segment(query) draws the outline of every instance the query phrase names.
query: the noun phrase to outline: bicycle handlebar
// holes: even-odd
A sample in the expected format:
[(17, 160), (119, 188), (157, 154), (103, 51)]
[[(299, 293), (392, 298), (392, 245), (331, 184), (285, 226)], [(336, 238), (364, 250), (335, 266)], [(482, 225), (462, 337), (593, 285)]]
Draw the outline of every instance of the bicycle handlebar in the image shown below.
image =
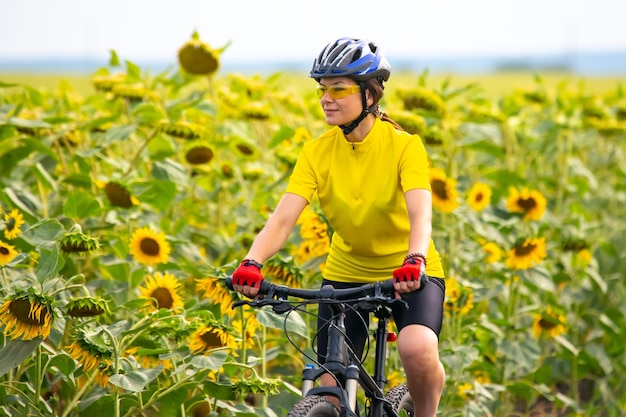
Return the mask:
[[(336, 289), (331, 286), (325, 286), (319, 289), (302, 289), (289, 287), (272, 283), (266, 280), (261, 281), (258, 295), (285, 296), (291, 296), (308, 300), (322, 299), (345, 300), (357, 297), (382, 295), (393, 296), (395, 292), (393, 284), (393, 280), (389, 280), (366, 284), (354, 288), (342, 289)], [(232, 277), (226, 277), (226, 285), (230, 290), (234, 290), (232, 283)]]

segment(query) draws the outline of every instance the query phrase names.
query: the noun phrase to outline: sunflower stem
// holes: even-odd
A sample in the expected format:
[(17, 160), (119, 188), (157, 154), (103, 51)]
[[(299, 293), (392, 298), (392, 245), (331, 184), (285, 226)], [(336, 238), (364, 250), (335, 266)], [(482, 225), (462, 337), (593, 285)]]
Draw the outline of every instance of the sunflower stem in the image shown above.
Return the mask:
[[(266, 344), (267, 334), (267, 330), (266, 326), (262, 326), (261, 337), (261, 356), (263, 359), (261, 365), (261, 375), (265, 380), (267, 372), (267, 349)], [(268, 407), (268, 400), (267, 395), (263, 395), (261, 400), (263, 405), (261, 405), (264, 409)]]
[(36, 372), (35, 391), (36, 389), (35, 396), (37, 406), (41, 401), (41, 387), (43, 378), (42, 375), (43, 370), (42, 369), (42, 359), (41, 344), (38, 344), (36, 349)]
[(93, 371), (90, 376), (88, 380), (74, 396), (69, 403), (67, 403), (61, 416), (62, 417), (67, 417), (71, 412), (75, 410), (75, 405), (79, 402), (82, 397), (92, 385), (95, 380), (98, 371)]
[(126, 171), (123, 173), (122, 178), (126, 178), (137, 166), (138, 161), (143, 151), (147, 146), (151, 140), (155, 138), (158, 133), (158, 129), (154, 128), (150, 136), (148, 136), (142, 144), (137, 150), (134, 156), (131, 160)]

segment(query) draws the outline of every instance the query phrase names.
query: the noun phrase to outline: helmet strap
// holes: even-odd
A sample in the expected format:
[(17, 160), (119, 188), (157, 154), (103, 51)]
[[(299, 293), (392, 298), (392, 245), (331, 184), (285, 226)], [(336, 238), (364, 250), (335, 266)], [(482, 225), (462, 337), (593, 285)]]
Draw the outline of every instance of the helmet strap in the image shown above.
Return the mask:
[(345, 125), (338, 125), (341, 129), (345, 136), (349, 135), (360, 123), (363, 119), (376, 110), (376, 104), (374, 104), (367, 109), (366, 88), (366, 84), (363, 82), (358, 82), (361, 90), (362, 106), (363, 110), (359, 116), (353, 121), (349, 124)]

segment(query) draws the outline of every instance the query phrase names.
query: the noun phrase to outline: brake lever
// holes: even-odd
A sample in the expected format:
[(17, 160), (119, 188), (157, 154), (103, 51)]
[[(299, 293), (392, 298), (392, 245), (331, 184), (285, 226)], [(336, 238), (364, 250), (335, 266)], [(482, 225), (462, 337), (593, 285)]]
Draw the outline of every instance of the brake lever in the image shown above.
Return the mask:
[(256, 299), (252, 301), (244, 300), (237, 301), (233, 303), (232, 308), (236, 308), (240, 306), (247, 305), (255, 308), (267, 306), (271, 306), (274, 312), (278, 314), (282, 314), (287, 312), (293, 309), (292, 305), (289, 301), (282, 299), (274, 299), (265, 297), (265, 298)]

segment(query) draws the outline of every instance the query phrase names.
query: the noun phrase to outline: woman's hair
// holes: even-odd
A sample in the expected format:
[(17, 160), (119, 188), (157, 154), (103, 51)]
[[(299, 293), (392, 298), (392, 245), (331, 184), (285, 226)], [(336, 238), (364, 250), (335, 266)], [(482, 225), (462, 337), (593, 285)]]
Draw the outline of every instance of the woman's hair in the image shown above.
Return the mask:
[(404, 131), (402, 127), (385, 113), (381, 110), (378, 104), (384, 95), (383, 81), (376, 78), (372, 78), (363, 82), (367, 90), (369, 90), (372, 96), (374, 105), (376, 106), (376, 110), (374, 112), (375, 116), (380, 118), (382, 120), (391, 123), (397, 130)]

